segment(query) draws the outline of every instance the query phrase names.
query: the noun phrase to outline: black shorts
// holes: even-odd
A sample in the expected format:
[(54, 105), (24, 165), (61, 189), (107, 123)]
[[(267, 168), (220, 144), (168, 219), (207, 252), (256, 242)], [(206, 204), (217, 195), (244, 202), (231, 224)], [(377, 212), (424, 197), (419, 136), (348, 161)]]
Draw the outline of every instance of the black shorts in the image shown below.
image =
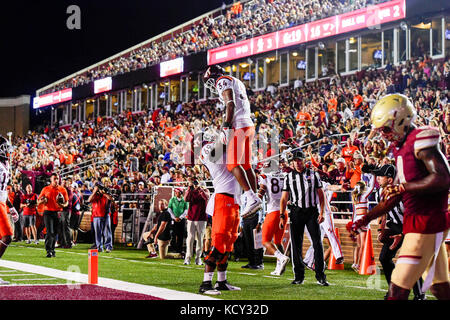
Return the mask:
[(35, 226), (36, 222), (36, 216), (34, 215), (23, 215), (24, 227), (26, 227)]
[(79, 212), (75, 212), (73, 211), (70, 216), (69, 224), (69, 228), (76, 230), (79, 227), (81, 214)]

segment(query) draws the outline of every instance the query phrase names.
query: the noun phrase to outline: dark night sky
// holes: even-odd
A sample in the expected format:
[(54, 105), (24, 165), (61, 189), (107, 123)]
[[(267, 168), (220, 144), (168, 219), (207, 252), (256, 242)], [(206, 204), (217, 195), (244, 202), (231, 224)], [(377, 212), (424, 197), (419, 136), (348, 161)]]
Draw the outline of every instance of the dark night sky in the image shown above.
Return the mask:
[[(34, 95), (36, 90), (104, 59), (196, 17), (211, 10), (221, 7), (222, 3), (231, 4), (232, 0), (122, 0), (80, 0), (14, 1), (2, 1), (0, 12), (0, 46), (1, 50), (0, 63), (0, 97), (12, 97), (24, 94)], [(69, 30), (66, 26), (66, 21), (69, 16), (66, 12), (67, 7), (73, 4), (78, 5), (81, 10), (81, 30)]]

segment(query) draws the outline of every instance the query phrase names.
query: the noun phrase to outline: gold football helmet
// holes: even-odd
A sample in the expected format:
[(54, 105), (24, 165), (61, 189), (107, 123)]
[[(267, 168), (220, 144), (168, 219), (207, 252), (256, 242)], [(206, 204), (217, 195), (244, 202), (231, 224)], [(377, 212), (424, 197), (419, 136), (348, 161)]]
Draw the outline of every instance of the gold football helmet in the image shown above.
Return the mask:
[(373, 108), (371, 114), (371, 121), (374, 129), (379, 130), (384, 138), (390, 141), (394, 141), (398, 142), (402, 141), (407, 133), (410, 126), (414, 121), (416, 116), (416, 111), (410, 99), (402, 94), (389, 94), (380, 99)]

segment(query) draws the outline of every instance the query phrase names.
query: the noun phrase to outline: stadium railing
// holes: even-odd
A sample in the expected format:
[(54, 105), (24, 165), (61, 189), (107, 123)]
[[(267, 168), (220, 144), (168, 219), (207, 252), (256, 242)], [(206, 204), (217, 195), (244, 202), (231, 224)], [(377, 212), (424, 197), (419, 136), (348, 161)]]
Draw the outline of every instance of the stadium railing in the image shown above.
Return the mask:
[(94, 158), (78, 163), (74, 163), (66, 167), (64, 167), (56, 171), (60, 175), (62, 179), (63, 178), (72, 174), (77, 173), (79, 174), (85, 172), (90, 166), (97, 165), (109, 164), (111, 162), (112, 158), (113, 157), (108, 157), (104, 158), (96, 157), (98, 158)]

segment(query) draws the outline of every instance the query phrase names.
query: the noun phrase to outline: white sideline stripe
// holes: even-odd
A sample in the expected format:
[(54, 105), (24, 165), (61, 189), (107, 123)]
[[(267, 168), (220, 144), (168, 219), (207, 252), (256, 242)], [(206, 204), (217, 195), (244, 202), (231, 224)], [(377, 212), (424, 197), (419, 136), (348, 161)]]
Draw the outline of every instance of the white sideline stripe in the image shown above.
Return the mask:
[(3, 277), (7, 277), (22, 276), (31, 276), (35, 274), (29, 273), (23, 273), (21, 274), (5, 274), (1, 276)]
[[(381, 289), (365, 287), (345, 285), (339, 285), (342, 287), (358, 289), (367, 290), (376, 290), (382, 292), (388, 289)], [(144, 262), (134, 260), (134, 262), (138, 262), (148, 264), (157, 264), (169, 266), (174, 267), (189, 267), (182, 265), (181, 266), (162, 262), (156, 262), (142, 261)], [(258, 274), (231, 271), (228, 271), (228, 273), (234, 273), (238, 274), (254, 276)], [(57, 250), (56, 252), (66, 253), (70, 254), (87, 255), (87, 254), (80, 253), (68, 251)], [(127, 259), (120, 258), (102, 255), (101, 258), (112, 258), (112, 259), (128, 261)], [(36, 248), (24, 246), (16, 245), (12, 245), (12, 246), (28, 248), (39, 250), (42, 250), (42, 248)], [(263, 275), (263, 277), (278, 279), (282, 279), (282, 277), (270, 276)], [(332, 270), (328, 270), (327, 273), (330, 274), (337, 273), (337, 271)], [(430, 298), (435, 296), (426, 294), (426, 297)], [(293, 281), (295, 278), (288, 278), (287, 281)], [(201, 270), (204, 268), (195, 268)], [(335, 285), (336, 284), (328, 283), (331, 285)], [(12, 270), (7, 272), (13, 272)]]
[[(31, 279), (27, 278), (22, 278), (24, 279), (10, 279), (10, 281), (37, 281), (37, 280), (41, 281), (54, 280), (58, 280), (55, 278), (35, 278)], [(35, 285), (33, 284), (28, 284), (31, 285)]]
[[(103, 287), (136, 293), (150, 295), (169, 300), (216, 300), (216, 299), (202, 295), (178, 291), (174, 290), (139, 284), (100, 277), (98, 279), (98, 285)], [(65, 279), (69, 281), (74, 281), (88, 284), (88, 275), (84, 274), (58, 270), (40, 266), (22, 263), (0, 259), (0, 266), (27, 272), (35, 273), (48, 276)]]
[[(36, 286), (67, 286), (67, 284), (57, 284), (49, 283), (31, 284), (19, 284), (11, 283), (13, 284), (5, 285), (1, 285), (0, 288), (9, 287), (31, 286), (35, 287)], [(48, 279), (50, 278), (45, 278)]]

